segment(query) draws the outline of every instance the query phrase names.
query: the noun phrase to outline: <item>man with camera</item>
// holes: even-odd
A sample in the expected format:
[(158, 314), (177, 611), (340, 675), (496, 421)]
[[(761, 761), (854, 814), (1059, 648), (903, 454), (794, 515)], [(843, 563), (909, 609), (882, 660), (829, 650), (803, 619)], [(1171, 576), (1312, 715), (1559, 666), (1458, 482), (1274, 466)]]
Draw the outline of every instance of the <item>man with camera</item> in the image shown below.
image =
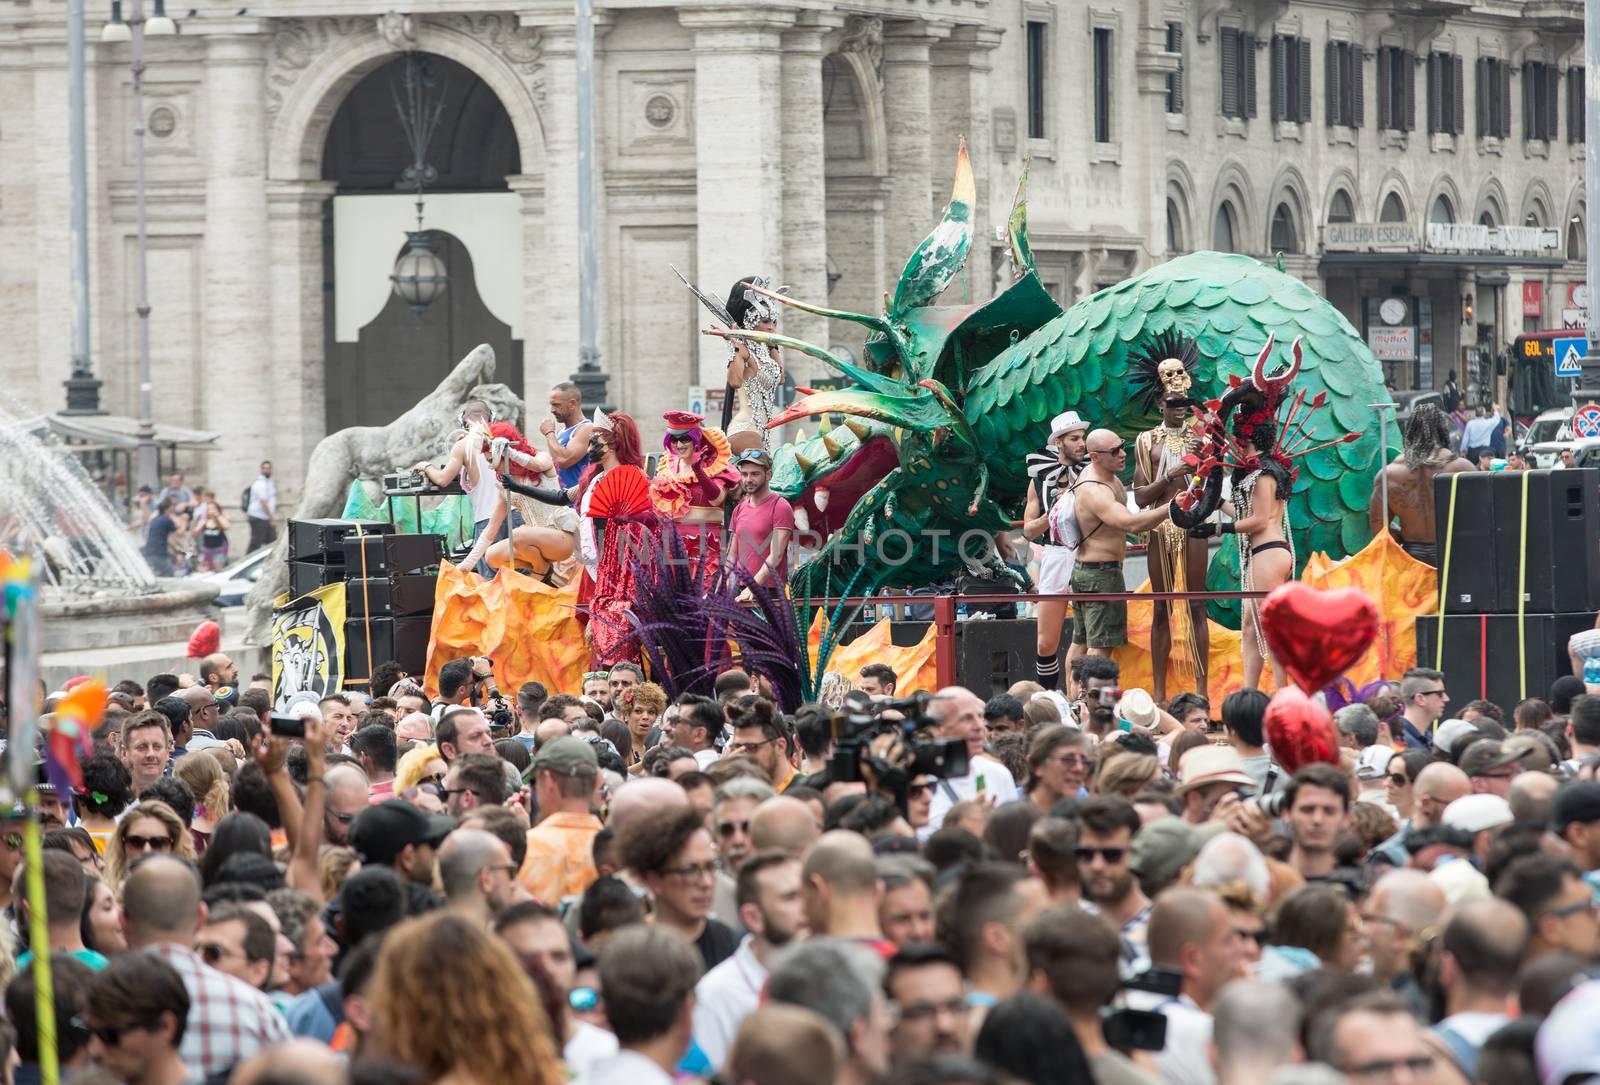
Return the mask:
[(997, 805), (1017, 799), (1020, 793), (1010, 772), (998, 761), (984, 754), (984, 702), (969, 690), (961, 687), (947, 687), (936, 694), (928, 704), (928, 715), (935, 720), (934, 736), (942, 740), (960, 739), (966, 743), (969, 762), (965, 775), (946, 777), (937, 781), (923, 840), (941, 827), (946, 813), (959, 801), (979, 798)]
[(1166, 1020), (1165, 1043), (1155, 1059), (1162, 1079), (1167, 1085), (1210, 1085), (1214, 1082), (1207, 1051), (1212, 1031), (1211, 1006), (1223, 987), (1238, 977), (1240, 942), (1230, 912), (1216, 895), (1202, 890), (1175, 887), (1160, 893), (1153, 906), (1149, 929), (1151, 976), (1177, 985), (1176, 993), (1129, 992), (1128, 1006), (1161, 1014)]

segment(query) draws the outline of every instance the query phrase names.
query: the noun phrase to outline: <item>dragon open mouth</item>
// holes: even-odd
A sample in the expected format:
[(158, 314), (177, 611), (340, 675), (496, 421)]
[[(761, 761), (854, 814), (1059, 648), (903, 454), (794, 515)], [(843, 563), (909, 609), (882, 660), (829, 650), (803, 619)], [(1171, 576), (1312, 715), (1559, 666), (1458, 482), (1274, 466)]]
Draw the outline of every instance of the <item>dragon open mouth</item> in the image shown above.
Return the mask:
[(842, 449), (832, 469), (819, 464), (816, 475), (807, 483), (799, 498), (794, 500), (796, 511), (804, 510), (811, 531), (824, 537), (842, 527), (858, 500), (898, 465), (898, 452), (888, 436), (877, 436), (851, 449)]

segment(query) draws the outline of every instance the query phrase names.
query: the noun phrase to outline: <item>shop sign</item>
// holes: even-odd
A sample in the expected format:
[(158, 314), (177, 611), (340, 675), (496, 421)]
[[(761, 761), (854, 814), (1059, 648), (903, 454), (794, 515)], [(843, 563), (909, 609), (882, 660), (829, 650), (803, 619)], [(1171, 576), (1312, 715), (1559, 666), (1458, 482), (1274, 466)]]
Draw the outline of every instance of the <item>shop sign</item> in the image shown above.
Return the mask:
[(1558, 251), (1561, 243), (1559, 232), (1553, 229), (1523, 226), (1505, 226), (1491, 227), (1480, 224), (1428, 223), (1426, 227), (1426, 245), (1430, 251), (1464, 253), (1541, 253)]
[(1415, 250), (1419, 244), (1415, 226), (1410, 223), (1329, 223), (1324, 226), (1324, 250), (1329, 251), (1362, 251), (1376, 249), (1392, 249)]
[(1525, 281), (1522, 285), (1522, 312), (1524, 317), (1543, 317), (1543, 303), (1542, 282), (1536, 281)]
[(1377, 361), (1415, 361), (1417, 344), (1417, 330), (1415, 326), (1382, 327), (1374, 326), (1368, 329), (1368, 345)]

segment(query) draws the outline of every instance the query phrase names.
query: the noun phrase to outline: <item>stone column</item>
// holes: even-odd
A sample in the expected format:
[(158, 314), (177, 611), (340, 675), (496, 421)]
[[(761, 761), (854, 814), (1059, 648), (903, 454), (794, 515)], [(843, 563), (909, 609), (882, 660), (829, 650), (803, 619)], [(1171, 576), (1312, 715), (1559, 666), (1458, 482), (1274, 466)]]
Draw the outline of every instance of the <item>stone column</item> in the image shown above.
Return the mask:
[[(272, 445), (281, 422), (304, 413), (287, 411), (274, 400), (276, 369), (260, 363), (272, 352), (274, 339), (270, 297), (261, 282), (271, 269), (266, 178), (265, 55), (269, 34), (242, 29), (206, 38), (205, 119), (204, 355), (197, 359), (197, 386), (209, 403), (227, 402), (238, 406), (227, 419), (229, 455), (213, 456), (207, 466), (206, 481), (222, 495), (235, 495), (256, 476), (259, 461), (273, 455)], [(320, 393), (322, 368), (314, 362), (291, 374), (294, 381), (313, 380)], [(321, 394), (315, 398), (314, 423), (321, 429)], [(159, 394), (178, 394), (177, 388)]]
[(963, 281), (952, 282), (945, 297), (950, 301), (984, 299), (991, 292), (995, 226), (1006, 222), (1015, 178), (992, 176), (990, 72), (992, 51), (1000, 44), (1003, 33), (999, 28), (965, 26), (955, 28), (950, 38), (931, 48), (931, 130), (939, 134), (932, 149), (933, 203), (935, 214), (949, 198), (956, 153), (955, 136), (965, 135), (977, 190), (972, 247)]
[[(65, 404), (62, 382), (70, 372), (72, 252), (68, 127), (68, 88), (64, 31), (59, 41), (35, 43), (32, 50), (32, 105), (32, 132), (28, 141), (32, 164), (22, 169), (32, 175), (32, 198), (23, 232), (38, 245), (28, 269), (36, 284), (31, 333), (34, 343), (29, 357), (35, 366), (24, 387), (16, 389), (27, 400), (36, 400), (38, 408), (52, 412)], [(15, 347), (6, 331), (8, 351)]]
[[(27, 402), (37, 377), (35, 366), (39, 353), (36, 339), (37, 271), (37, 243), (32, 225), (36, 167), (31, 159), (35, 126), (33, 103), (34, 83), (29, 46), (11, 41), (0, 46), (0, 101), (5, 102), (10, 124), (0, 125), (0, 161), (10, 164), (0, 171), (0, 232), (7, 240), (10, 256), (0, 263), (0, 328), (5, 328), (6, 350), (0, 353), (0, 379), (8, 390), (10, 403)], [(59, 119), (55, 122), (64, 139), (65, 122)]]
[(885, 22), (883, 38), (883, 95), (890, 189), (886, 219), (888, 248), (885, 269), (891, 292), (906, 261), (935, 224), (932, 185), (933, 174), (930, 135), (931, 74), (930, 47), (947, 35), (949, 29), (919, 20)]
[[(793, 296), (818, 305), (827, 304), (827, 249), (825, 156), (822, 89), (823, 38), (830, 30), (843, 25), (844, 18), (831, 13), (807, 12), (802, 23), (785, 32), (782, 38), (782, 173), (783, 243), (781, 281), (791, 286)], [(787, 308), (781, 318), (784, 333), (826, 349), (829, 344), (829, 327), (827, 319)], [(825, 368), (820, 362), (791, 352), (785, 363), (798, 380), (802, 374), (817, 375)]]
[(337, 182), (314, 180), (279, 180), (267, 182), (266, 202), (271, 318), (270, 352), (263, 351), (257, 358), (270, 360), (270, 406), (275, 476), (279, 485), (279, 515), (289, 515), (298, 499), (304, 468), (315, 445), (325, 433), (326, 406), (324, 256), (324, 218), (327, 202), (336, 192)]
[[(796, 22), (794, 10), (747, 8), (686, 8), (679, 10), (679, 22), (694, 34), (696, 157), (696, 279), (711, 295), (724, 295), (734, 281), (755, 269), (782, 269), (784, 242), (783, 32)], [(720, 339), (702, 336), (699, 351), (699, 376), (708, 388), (725, 384), (725, 346)]]
[[(524, 174), (507, 177), (508, 188), (520, 197), (521, 244), (523, 271), (523, 295), (521, 302), (524, 329), (522, 386), (524, 402), (532, 405), (529, 413), (532, 418), (540, 418), (546, 410), (542, 405), (549, 388), (544, 370), (547, 355), (541, 323), (546, 310), (544, 281), (547, 255), (545, 223), (545, 177)], [(511, 375), (497, 364), (498, 379), (505, 380)], [(535, 430), (525, 417), (522, 424), (525, 430)]]
[[(530, 306), (539, 316), (530, 327), (539, 329), (537, 340), (531, 333), (524, 347), (525, 395), (536, 400), (554, 384), (568, 379), (578, 366), (579, 330), (578, 163), (577, 159), (575, 31), (570, 19), (565, 25), (540, 26), (546, 97), (541, 113), (545, 143), (543, 190), (543, 244), (537, 255), (537, 273), (524, 280)], [(597, 123), (596, 167), (606, 160), (600, 148), (606, 125)], [(604, 185), (597, 186), (597, 213), (604, 205)], [(601, 363), (609, 370), (614, 359), (602, 355)], [(519, 187), (524, 196), (524, 221), (526, 225), (528, 194)], [(602, 307), (601, 324), (607, 323)]]
[[(1167, 77), (1178, 70), (1180, 55), (1166, 51), (1165, 22), (1141, 23), (1135, 9), (1129, 9), (1127, 24), (1135, 34), (1135, 67), (1138, 97), (1132, 102), (1134, 131), (1126, 138), (1120, 138), (1123, 174), (1128, 195), (1141, 201), (1139, 220), (1143, 225), (1142, 265), (1147, 266), (1170, 257), (1166, 250), (1166, 166), (1162, 155), (1141, 151), (1140, 147), (1152, 149), (1168, 145), (1166, 107)], [(1148, 19), (1158, 18), (1151, 9)], [(1121, 116), (1130, 116), (1125, 107)]]

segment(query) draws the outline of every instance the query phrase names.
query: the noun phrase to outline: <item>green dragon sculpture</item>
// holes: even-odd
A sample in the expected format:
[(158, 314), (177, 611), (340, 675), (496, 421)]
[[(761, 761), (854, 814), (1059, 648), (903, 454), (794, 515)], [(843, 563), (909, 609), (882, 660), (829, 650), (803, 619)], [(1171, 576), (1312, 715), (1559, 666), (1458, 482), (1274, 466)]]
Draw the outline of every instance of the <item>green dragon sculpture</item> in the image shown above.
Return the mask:
[[(773, 488), (793, 502), (809, 537), (823, 542), (790, 577), (795, 600), (853, 589), (916, 588), (970, 570), (1008, 576), (991, 537), (1014, 524), (1026, 496), (1025, 456), (1045, 445), (1051, 418), (1067, 409), (1127, 437), (1157, 424), (1130, 386), (1127, 357), (1145, 338), (1174, 329), (1198, 344), (1194, 396), (1202, 400), (1222, 396), (1232, 375), (1244, 376), (1271, 334), (1281, 349), (1303, 336), (1303, 358), (1295, 387), (1323, 393), (1338, 427), (1361, 437), (1305, 456), (1289, 507), (1300, 562), (1316, 550), (1338, 558), (1356, 552), (1371, 539), (1365, 511), (1381, 457), (1377, 403), (1386, 399), (1381, 370), (1357, 332), (1333, 306), (1301, 282), (1250, 257), (1212, 252), (1188, 253), (1061, 310), (1037, 278), (1027, 238), (1024, 170), (1008, 225), (1014, 281), (992, 300), (957, 307), (932, 304), (963, 267), (971, 244), (975, 187), (964, 144), (959, 153), (953, 194), (940, 223), (911, 256), (883, 316), (840, 312), (772, 294), (780, 303), (870, 328), (860, 366), (781, 334), (732, 332), (820, 358), (854, 386), (806, 395), (773, 419), (773, 426), (810, 417), (829, 428), (809, 440), (780, 447), (775, 456)], [(1214, 589), (1237, 588), (1235, 549), (1223, 546), (1213, 561), (1207, 584)], [(1215, 617), (1236, 624), (1236, 607), (1214, 608)]]

